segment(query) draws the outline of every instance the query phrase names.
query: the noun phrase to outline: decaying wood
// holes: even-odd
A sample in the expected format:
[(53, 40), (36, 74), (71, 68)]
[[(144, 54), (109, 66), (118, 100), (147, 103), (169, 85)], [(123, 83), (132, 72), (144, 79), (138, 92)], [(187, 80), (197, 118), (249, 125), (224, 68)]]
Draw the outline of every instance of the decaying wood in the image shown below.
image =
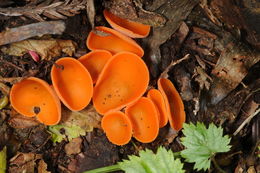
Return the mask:
[(227, 44), (226, 48), (221, 54), (216, 65), (215, 66), (212, 72), (213, 78), (212, 76), (213, 80), (209, 93), (210, 93), (211, 101), (212, 105), (217, 103), (225, 97), (227, 96), (227, 94), (237, 87), (242, 81), (243, 79), (247, 74), (250, 67), (257, 63), (260, 59), (260, 53), (256, 51), (250, 49), (244, 45), (240, 43), (236, 43), (232, 41)]
[[(204, 110), (200, 109), (199, 116), (199, 120), (200, 120), (211, 122), (215, 122), (213, 123), (222, 125), (225, 122), (227, 122), (233, 126), (233, 124), (241, 110), (242, 107), (250, 96), (255, 93), (257, 89), (259, 89), (260, 84), (260, 80), (256, 80), (255, 82), (250, 85), (246, 88), (243, 88), (239, 90), (234, 90), (230, 93), (222, 100), (218, 103), (216, 105), (207, 107), (208, 108)], [(201, 100), (202, 104), (205, 101)]]
[(33, 37), (37, 36), (41, 36), (45, 34), (62, 34), (65, 29), (65, 23), (62, 21), (52, 21), (48, 22), (42, 22), (30, 24), (15, 28), (9, 29), (0, 33), (0, 45), (10, 44), (11, 43), (20, 41)]
[(159, 26), (163, 26), (165, 24), (166, 20), (162, 15), (152, 12), (144, 10), (142, 7), (142, 5), (139, 0), (105, 0), (104, 3), (105, 8), (109, 10), (112, 13), (123, 18), (127, 19), (141, 23), (157, 27)]
[(255, 0), (243, 0), (238, 2), (240, 3), (236, 3), (236, 1), (218, 0), (212, 0), (210, 4), (210, 7), (215, 16), (219, 19), (229, 27), (231, 32), (236, 28), (246, 31), (246, 34), (245, 34), (247, 41), (253, 45), (260, 50), (260, 2)]
[(45, 19), (41, 16), (44, 16), (51, 19), (64, 19), (68, 18), (65, 16), (73, 16), (80, 13), (80, 10), (82, 10), (86, 8), (86, 6), (87, 0), (72, 0), (58, 1), (53, 0), (49, 1), (44, 1), (41, 3), (36, 5), (33, 3), (23, 7), (9, 8), (0, 8), (0, 13), (1, 15), (10, 16), (24, 16), (40, 21), (44, 21)]
[(146, 47), (148, 54), (146, 54), (146, 58), (150, 61), (149, 67), (150, 65), (150, 71), (153, 77), (157, 77), (159, 73), (158, 69), (158, 65), (161, 60), (161, 55), (159, 47), (162, 44), (171, 37), (171, 36), (180, 26), (183, 20), (185, 20), (188, 15), (189, 15), (191, 11), (198, 2), (197, 0), (176, 0), (174, 1), (168, 1), (155, 11), (155, 12), (160, 14), (166, 17), (168, 19), (167, 20), (166, 24), (162, 27), (153, 28), (152, 31), (152, 35), (146, 39), (144, 41), (147, 47)]

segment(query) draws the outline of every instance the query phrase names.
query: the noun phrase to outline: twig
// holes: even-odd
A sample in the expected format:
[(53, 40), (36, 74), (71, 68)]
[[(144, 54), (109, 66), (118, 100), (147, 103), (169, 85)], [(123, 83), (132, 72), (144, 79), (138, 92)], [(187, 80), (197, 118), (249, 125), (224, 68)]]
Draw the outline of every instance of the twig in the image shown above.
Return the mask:
[(1, 62), (8, 65), (13, 67), (21, 71), (24, 71), (24, 69), (12, 63), (5, 60), (1, 60), (0, 58), (0, 62)]
[(62, 21), (52, 21), (48, 22), (42, 22), (30, 24), (15, 28), (12, 28), (8, 30), (4, 31), (0, 33), (0, 45), (10, 44), (11, 43), (21, 41), (26, 39), (29, 38), (37, 36), (41, 36), (45, 34), (62, 34), (62, 33), (65, 29), (65, 23)]
[(226, 173), (218, 164), (216, 160), (215, 161), (215, 157), (212, 157), (211, 159), (213, 163), (217, 170), (221, 173)]
[(188, 54), (187, 53), (184, 57), (175, 61), (172, 61), (161, 74), (160, 77), (161, 78), (168, 78), (168, 73), (171, 68), (185, 60), (189, 58), (190, 55)]
[(250, 122), (252, 118), (256, 116), (260, 111), (260, 108), (258, 108), (255, 112), (248, 117), (237, 129), (233, 134), (235, 136), (239, 133), (246, 124)]

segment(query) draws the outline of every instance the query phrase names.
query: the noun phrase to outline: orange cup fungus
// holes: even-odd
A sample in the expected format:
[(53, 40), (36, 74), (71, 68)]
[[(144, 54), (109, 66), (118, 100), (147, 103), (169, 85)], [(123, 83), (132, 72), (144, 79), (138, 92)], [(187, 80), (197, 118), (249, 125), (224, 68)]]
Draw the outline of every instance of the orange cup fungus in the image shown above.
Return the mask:
[(10, 100), (11, 104), (16, 111), (21, 114), (28, 117), (32, 117), (36, 116), (38, 120), (46, 125), (53, 125), (57, 124), (60, 120), (61, 116), (61, 106), (59, 98), (57, 97), (55, 93), (49, 85), (49, 84), (42, 80), (38, 78), (32, 77), (28, 77), (30, 78), (25, 79), (20, 82), (13, 85), (11, 89), (10, 96)]
[(106, 135), (110, 142), (117, 145), (124, 145), (128, 143), (131, 139), (132, 135), (132, 126), (130, 121), (128, 117), (123, 113), (119, 111), (115, 111), (117, 112), (112, 112), (105, 114), (103, 118), (102, 117), (101, 125), (106, 134)]
[(169, 121), (172, 128), (178, 131), (179, 130), (183, 127), (183, 123), (185, 122), (186, 116), (184, 109), (184, 105), (180, 96), (178, 92), (170, 80), (164, 78), (160, 78), (158, 81), (158, 88), (161, 92), (164, 98), (166, 104), (166, 108), (168, 112), (169, 117)]
[(106, 10), (103, 11), (104, 16), (107, 21), (111, 26), (111, 27), (120, 32), (130, 37), (135, 38), (142, 38), (147, 37), (150, 31), (150, 26), (135, 22), (125, 19), (119, 17)]
[(152, 100), (152, 101), (155, 105), (158, 111), (159, 117), (159, 126), (160, 128), (165, 126), (166, 125), (168, 121), (168, 117), (167, 113), (168, 113), (166, 109), (166, 106), (163, 96), (159, 90), (155, 89), (150, 89), (148, 92), (147, 97)]
[(92, 78), (94, 84), (97, 80), (99, 75), (101, 72), (104, 66), (107, 62), (112, 56), (113, 55), (109, 52), (105, 50), (93, 50), (85, 55), (81, 56), (78, 60), (86, 67), (90, 74)]
[(57, 94), (66, 107), (68, 107), (70, 110), (77, 111), (81, 110), (86, 107), (89, 103), (91, 99), (93, 92), (93, 83), (90, 75), (86, 68), (77, 60), (73, 58), (65, 57), (66, 58), (61, 58), (56, 61), (51, 70), (51, 76), (53, 87), (55, 90)]
[(125, 109), (126, 114), (129, 118), (132, 124), (133, 130), (133, 136), (139, 141), (144, 143), (148, 143), (153, 141), (157, 137), (159, 130), (159, 124), (157, 112), (156, 108), (152, 101), (148, 98), (144, 97), (141, 97), (138, 101), (131, 105), (126, 107), (126, 111)]
[(149, 81), (149, 72), (146, 65), (142, 59), (136, 55), (132, 53), (128, 52), (122, 52), (115, 55), (108, 61), (100, 75), (96, 84), (94, 88), (93, 99), (93, 104), (99, 114), (104, 114), (110, 111), (114, 111), (119, 110), (128, 105), (136, 101), (143, 95), (147, 88)]
[(114, 54), (125, 51), (131, 52), (141, 57), (145, 54), (143, 50), (135, 41), (128, 37), (113, 29), (106, 27), (100, 26), (95, 28), (95, 30), (90, 32), (87, 39), (86, 43), (88, 48), (91, 50), (101, 49), (109, 51), (113, 54)]

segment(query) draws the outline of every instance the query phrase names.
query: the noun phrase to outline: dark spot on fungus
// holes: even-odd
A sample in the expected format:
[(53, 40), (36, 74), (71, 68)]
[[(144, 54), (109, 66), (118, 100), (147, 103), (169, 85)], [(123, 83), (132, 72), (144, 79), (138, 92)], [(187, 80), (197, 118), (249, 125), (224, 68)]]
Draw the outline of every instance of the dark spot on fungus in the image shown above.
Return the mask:
[(150, 128), (150, 126), (147, 126), (147, 128)]
[(34, 87), (34, 89), (39, 89), (36, 87)]
[(110, 94), (107, 95), (109, 99), (110, 98), (113, 96)]
[(41, 110), (40, 111), (40, 107), (35, 106), (33, 110), (35, 114), (39, 114)]

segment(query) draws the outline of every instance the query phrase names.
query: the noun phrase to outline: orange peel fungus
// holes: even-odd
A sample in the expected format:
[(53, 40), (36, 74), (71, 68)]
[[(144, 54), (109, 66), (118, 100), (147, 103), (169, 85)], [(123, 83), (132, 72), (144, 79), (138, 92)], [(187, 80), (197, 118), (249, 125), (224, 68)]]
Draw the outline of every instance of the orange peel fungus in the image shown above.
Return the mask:
[(51, 70), (51, 76), (53, 87), (56, 92), (58, 96), (65, 106), (74, 111), (79, 111), (85, 108), (89, 103), (93, 94), (93, 84), (92, 79), (89, 73), (85, 67), (77, 60), (73, 58), (65, 57), (57, 60), (53, 66)]
[(34, 77), (29, 77), (13, 85), (11, 89), (10, 96), (10, 101), (13, 108), (19, 113), (23, 115), (28, 117), (32, 117), (36, 116), (38, 120), (46, 125), (53, 125), (57, 124), (60, 120), (61, 116), (61, 107), (60, 100), (52, 89), (49, 84), (41, 79)]
[(183, 123), (184, 123), (186, 119), (186, 115), (184, 109), (184, 105), (180, 96), (178, 92), (171, 81), (167, 79), (164, 78), (160, 78), (158, 81), (158, 88), (161, 92), (164, 98), (166, 104), (166, 108), (168, 112), (169, 117), (169, 121), (172, 128), (178, 131), (179, 130), (183, 127)]

